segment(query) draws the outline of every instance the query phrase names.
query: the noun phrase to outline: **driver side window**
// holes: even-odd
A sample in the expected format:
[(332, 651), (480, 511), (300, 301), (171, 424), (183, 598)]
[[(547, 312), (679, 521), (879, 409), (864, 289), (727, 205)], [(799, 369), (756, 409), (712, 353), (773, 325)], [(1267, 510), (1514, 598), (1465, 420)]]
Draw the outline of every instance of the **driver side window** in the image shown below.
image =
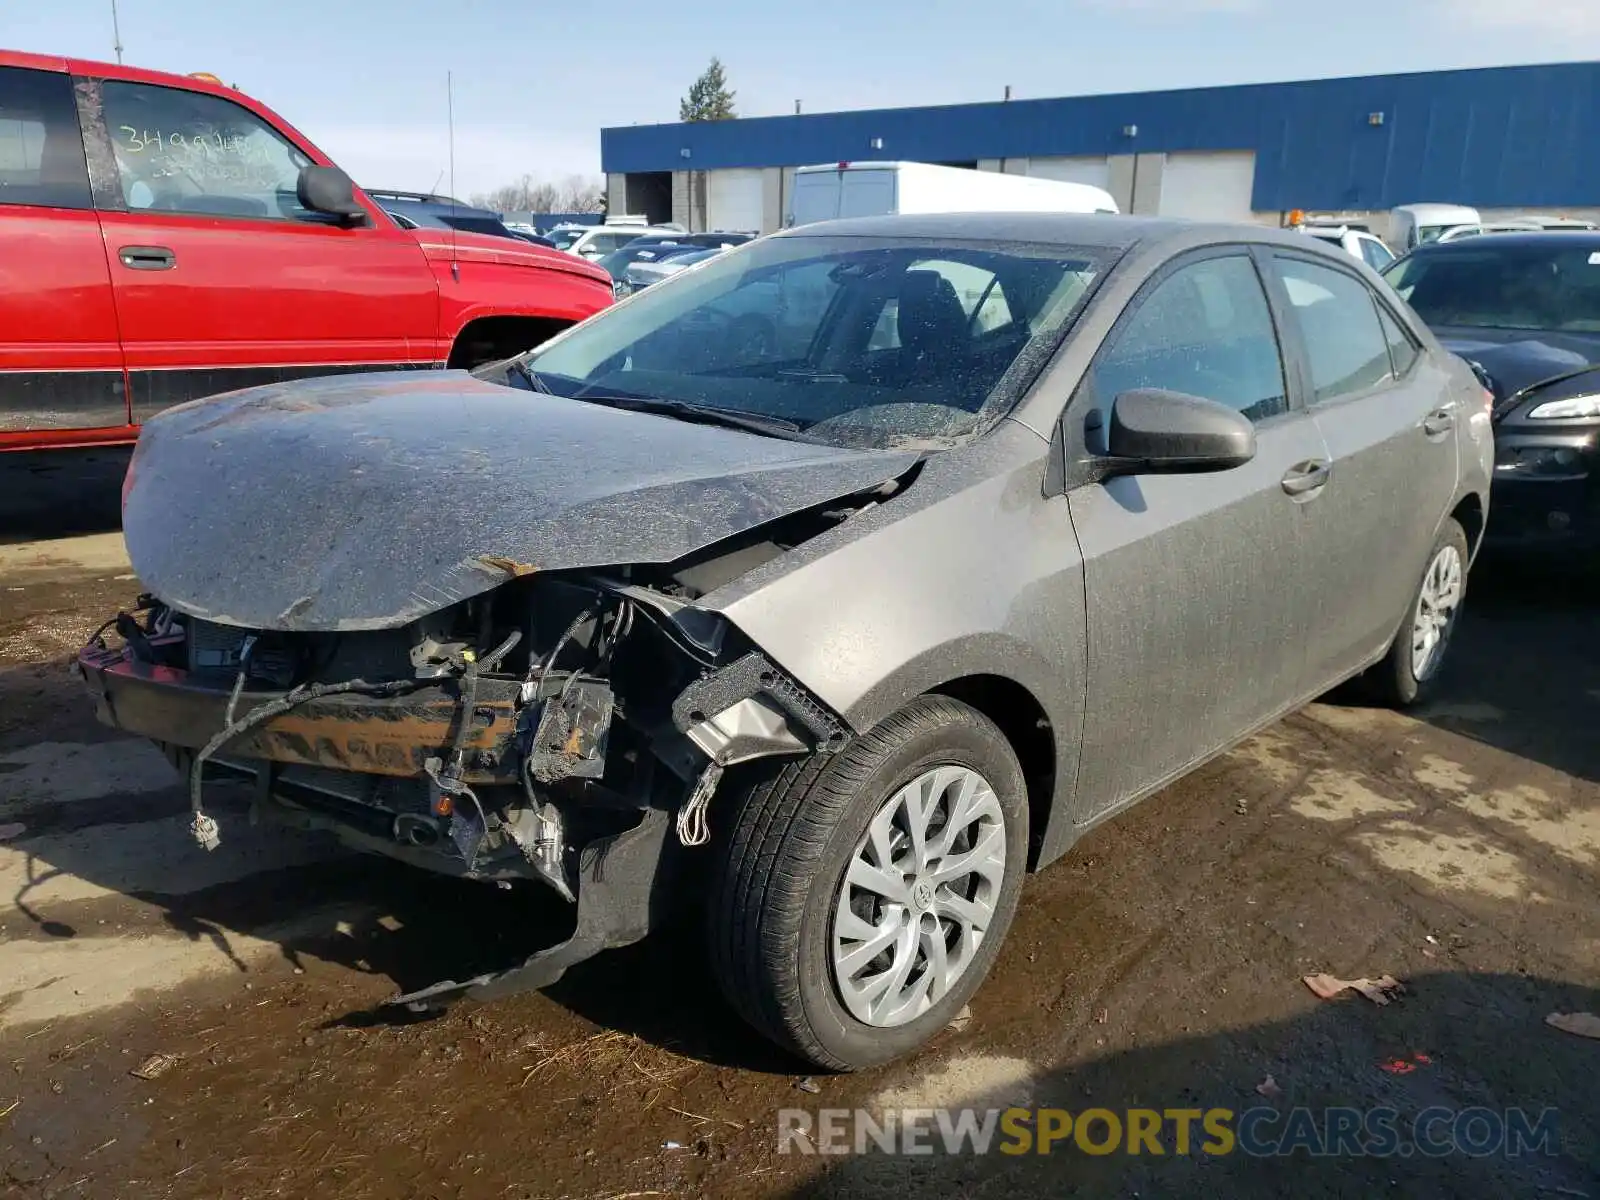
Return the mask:
[(1204, 259), (1180, 268), (1155, 285), (1142, 299), (1127, 322), (1101, 352), (1091, 371), (1092, 392), (1103, 415), (1107, 415), (1116, 396), (1133, 389), (1163, 389), (1211, 399), (1240, 411), (1257, 423), (1287, 411), (1283, 363), (1266, 296), (1253, 261), (1245, 253)]
[(298, 172), (311, 161), (254, 113), (218, 96), (169, 87), (106, 79), (102, 86), (104, 117), (121, 181), (124, 199), (129, 209), (257, 219), (318, 219), (297, 203)]

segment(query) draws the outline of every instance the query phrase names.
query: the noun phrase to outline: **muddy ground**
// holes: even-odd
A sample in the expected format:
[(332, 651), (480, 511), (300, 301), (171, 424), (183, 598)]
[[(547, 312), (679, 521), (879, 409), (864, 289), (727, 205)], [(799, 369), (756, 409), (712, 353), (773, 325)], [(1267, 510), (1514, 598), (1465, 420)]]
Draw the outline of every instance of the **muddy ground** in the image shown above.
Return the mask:
[[(1549, 1012), (1600, 1011), (1600, 599), (1592, 583), (1487, 564), (1477, 577), (1442, 700), (1410, 717), (1333, 702), (1311, 707), (1101, 829), (1029, 883), (1017, 924), (964, 1029), (949, 1031), (916, 1059), (852, 1077), (814, 1077), (742, 1029), (710, 985), (699, 942), (689, 929), (592, 960), (551, 990), (411, 1022), (377, 1007), (396, 992), (501, 964), (564, 935), (559, 903), (419, 875), (309, 837), (247, 826), (243, 797), (214, 789), (224, 844), (208, 857), (183, 835), (185, 796), (156, 752), (98, 726), (65, 665), (73, 648), (137, 586), (90, 553), (80, 569), (69, 545), (0, 580), (0, 1194), (21, 1197), (313, 1197), (375, 1198), (1161, 1195), (1280, 1196), (1600, 1196), (1600, 1044), (1546, 1027)], [(1312, 1160), (1208, 1155), (816, 1157), (776, 1153), (780, 1108), (1002, 1106), (1016, 1102), (1071, 1108), (1387, 1105), (1412, 1116), (1429, 1106), (1559, 1109), (1560, 1155)], [(1405, 979), (1410, 994), (1390, 1005), (1318, 1001), (1299, 980), (1320, 971)], [(154, 1080), (130, 1073), (154, 1053), (176, 1060)], [(1381, 1064), (1421, 1053), (1427, 1062), (1395, 1075)]]

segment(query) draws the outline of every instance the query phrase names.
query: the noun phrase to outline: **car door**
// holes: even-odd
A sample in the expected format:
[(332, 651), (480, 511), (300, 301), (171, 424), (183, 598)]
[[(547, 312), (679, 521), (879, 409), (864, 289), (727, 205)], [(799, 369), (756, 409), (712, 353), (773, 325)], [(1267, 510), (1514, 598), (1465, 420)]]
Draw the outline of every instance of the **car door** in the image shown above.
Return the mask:
[(1210, 473), (1125, 475), (1071, 489), (1068, 508), (1084, 555), (1088, 642), (1087, 706), (1077, 803), (1080, 820), (1127, 804), (1292, 706), (1303, 696), (1304, 640), (1311, 608), (1306, 575), (1317, 556), (1309, 510), (1319, 503), (1325, 452), (1318, 431), (1287, 388), (1279, 333), (1255, 257), (1241, 246), (1181, 257), (1146, 284), (1101, 347), (1069, 412), (1068, 428), (1084, 428), (1085, 449), (1096, 454), (1116, 395), (1135, 388), (1162, 388), (1212, 399), (1244, 411), (1256, 425), (1256, 456), (1240, 468)]
[(101, 439), (128, 424), (122, 359), (110, 280), (93, 203), (70, 77), (62, 71), (0, 66), (0, 445), (53, 444)]
[(1395, 260), (1395, 256), (1379, 238), (1364, 235), (1360, 240), (1361, 258), (1376, 272), (1381, 272)]
[(1439, 525), (1454, 498), (1460, 455), (1453, 424), (1466, 419), (1449, 373), (1426, 354), (1379, 290), (1341, 262), (1276, 250), (1273, 255), (1273, 283), (1289, 313), (1291, 342), (1306, 389), (1307, 407), (1328, 449), (1330, 468), (1324, 497), (1309, 515), (1319, 553), (1316, 562), (1315, 616), (1309, 642), (1309, 685), (1329, 685), (1356, 671), (1387, 646), (1411, 600)]
[(373, 208), (365, 225), (348, 225), (301, 208), (296, 197), (298, 173), (313, 157), (256, 111), (236, 101), (206, 92), (116, 79), (85, 80), (80, 88), (80, 115), (106, 150), (96, 187), (136, 421), (171, 404), (240, 386), (362, 367), (428, 365), (440, 358), (438, 285), (417, 241)]

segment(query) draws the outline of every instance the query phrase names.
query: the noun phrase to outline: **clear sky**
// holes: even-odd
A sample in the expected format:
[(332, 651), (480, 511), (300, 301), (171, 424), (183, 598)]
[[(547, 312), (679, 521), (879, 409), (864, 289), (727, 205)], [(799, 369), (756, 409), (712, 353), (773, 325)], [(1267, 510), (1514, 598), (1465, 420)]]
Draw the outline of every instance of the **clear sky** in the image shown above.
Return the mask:
[[(1600, 0), (1179, 0), (715, 0), (625, 0), (541, 5), (494, 0), (117, 0), (126, 63), (179, 72), (211, 71), (280, 111), (364, 185), (417, 189), (447, 186), (446, 71), (454, 75), (456, 191), (465, 196), (529, 174), (546, 179), (599, 172), (599, 128), (677, 120), (677, 102), (713, 54), (723, 59), (741, 116), (791, 113), (798, 97), (810, 111), (999, 99), (1008, 83), (1023, 98), (1600, 57)], [(110, 61), (113, 44), (110, 0), (0, 0), (0, 46)]]

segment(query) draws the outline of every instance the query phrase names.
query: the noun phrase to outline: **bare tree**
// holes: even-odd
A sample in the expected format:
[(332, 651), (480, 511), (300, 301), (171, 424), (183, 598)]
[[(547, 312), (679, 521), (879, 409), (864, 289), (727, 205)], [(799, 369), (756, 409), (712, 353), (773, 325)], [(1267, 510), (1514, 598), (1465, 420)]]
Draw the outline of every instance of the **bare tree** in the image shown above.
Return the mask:
[(603, 183), (598, 179), (576, 174), (570, 175), (559, 182), (536, 180), (531, 174), (525, 174), (516, 181), (486, 193), (474, 194), (470, 199), (473, 204), (499, 212), (523, 211), (536, 212), (596, 212), (602, 209)]

